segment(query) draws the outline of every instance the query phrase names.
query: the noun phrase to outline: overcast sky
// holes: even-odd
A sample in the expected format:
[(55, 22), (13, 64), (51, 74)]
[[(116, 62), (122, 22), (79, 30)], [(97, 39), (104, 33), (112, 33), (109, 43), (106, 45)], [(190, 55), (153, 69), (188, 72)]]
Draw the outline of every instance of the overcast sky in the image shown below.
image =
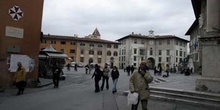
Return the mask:
[(175, 35), (189, 40), (189, 36), (185, 36), (186, 31), (187, 31), (195, 19), (191, 3), (191, 0), (44, 0), (42, 31), (46, 34), (57, 35), (61, 35), (72, 36), (76, 33), (79, 37), (83, 37), (87, 35), (92, 34), (96, 27), (98, 29), (102, 39), (111, 40), (113, 41), (132, 33), (133, 32), (139, 34), (148, 35), (150, 29), (154, 30), (154, 35)]

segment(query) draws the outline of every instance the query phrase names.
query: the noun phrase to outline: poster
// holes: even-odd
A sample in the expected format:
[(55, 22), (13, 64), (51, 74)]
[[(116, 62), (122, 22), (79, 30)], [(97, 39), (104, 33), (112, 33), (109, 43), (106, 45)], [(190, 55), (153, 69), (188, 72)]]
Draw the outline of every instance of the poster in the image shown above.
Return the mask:
[(16, 72), (17, 68), (18, 68), (17, 65), (18, 62), (21, 62), (27, 73), (29, 70), (30, 66), (30, 62), (32, 59), (26, 55), (12, 54), (11, 55), (10, 62), (10, 66), (9, 71), (12, 72)]

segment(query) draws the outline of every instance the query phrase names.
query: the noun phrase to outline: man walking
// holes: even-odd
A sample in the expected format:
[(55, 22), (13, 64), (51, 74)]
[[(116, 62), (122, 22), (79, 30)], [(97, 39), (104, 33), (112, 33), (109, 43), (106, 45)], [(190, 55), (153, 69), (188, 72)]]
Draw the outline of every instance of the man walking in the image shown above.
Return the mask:
[(141, 62), (138, 71), (136, 71), (131, 75), (130, 79), (129, 88), (131, 92), (131, 93), (136, 92), (140, 95), (139, 96), (138, 103), (136, 105), (132, 105), (132, 110), (137, 110), (139, 102), (141, 101), (142, 106), (142, 110), (147, 110), (147, 106), (148, 100), (150, 94), (149, 87), (149, 83), (153, 81), (153, 77), (152, 77), (147, 69), (147, 65), (146, 62)]

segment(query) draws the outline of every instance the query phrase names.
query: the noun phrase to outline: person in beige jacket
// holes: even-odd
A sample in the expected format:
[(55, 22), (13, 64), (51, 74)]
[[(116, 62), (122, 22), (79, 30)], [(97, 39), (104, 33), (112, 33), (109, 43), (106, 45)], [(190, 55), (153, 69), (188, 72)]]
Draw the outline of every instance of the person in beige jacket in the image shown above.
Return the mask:
[(17, 65), (18, 67), (16, 72), (14, 76), (14, 79), (16, 86), (18, 89), (17, 95), (23, 94), (26, 84), (26, 72), (21, 63), (22, 62), (18, 62)]
[(147, 110), (147, 106), (148, 100), (150, 94), (149, 87), (149, 82), (150, 84), (153, 80), (153, 78), (150, 74), (147, 67), (147, 63), (145, 62), (141, 62), (140, 65), (139, 69), (136, 71), (134, 71), (130, 78), (129, 88), (131, 92), (131, 93), (136, 92), (139, 94), (139, 99), (137, 104), (136, 105), (132, 105), (132, 109), (130, 110), (137, 110), (139, 102), (140, 101), (141, 101), (142, 109), (143, 110)]

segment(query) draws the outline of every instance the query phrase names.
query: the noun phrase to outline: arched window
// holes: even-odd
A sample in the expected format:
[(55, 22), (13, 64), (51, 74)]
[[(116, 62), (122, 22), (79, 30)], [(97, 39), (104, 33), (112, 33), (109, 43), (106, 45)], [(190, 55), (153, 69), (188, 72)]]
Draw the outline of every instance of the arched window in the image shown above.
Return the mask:
[(102, 55), (102, 51), (97, 51), (97, 55)]
[(118, 56), (118, 52), (116, 51), (114, 51), (113, 55), (116, 56)]
[(93, 50), (89, 50), (89, 54), (92, 55), (94, 55), (94, 51)]
[(107, 56), (111, 56), (111, 51), (107, 51)]

